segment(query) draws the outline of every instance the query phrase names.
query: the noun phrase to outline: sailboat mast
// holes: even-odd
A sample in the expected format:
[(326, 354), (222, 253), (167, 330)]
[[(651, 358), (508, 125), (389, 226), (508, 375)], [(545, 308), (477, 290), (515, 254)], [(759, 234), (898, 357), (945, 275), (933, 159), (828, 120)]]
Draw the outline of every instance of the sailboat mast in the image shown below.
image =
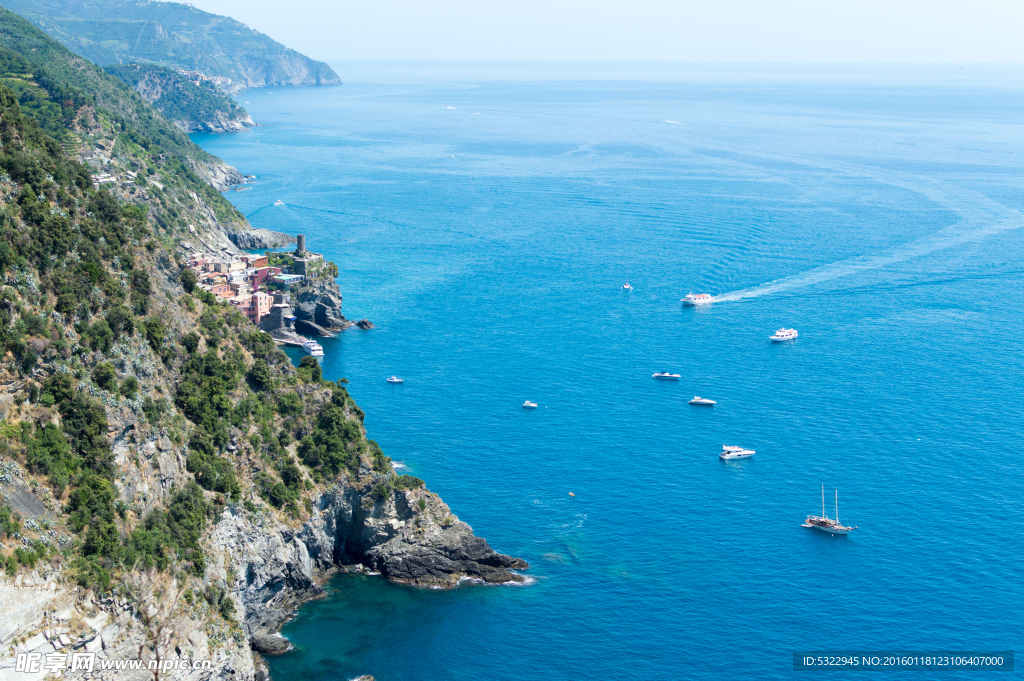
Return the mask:
[(836, 520), (837, 524), (839, 523), (838, 508), (838, 492), (836, 488), (835, 493), (835, 508)]
[(824, 500), (823, 483), (821, 487), (822, 493), (822, 517), (824, 518), (826, 517), (825, 510)]

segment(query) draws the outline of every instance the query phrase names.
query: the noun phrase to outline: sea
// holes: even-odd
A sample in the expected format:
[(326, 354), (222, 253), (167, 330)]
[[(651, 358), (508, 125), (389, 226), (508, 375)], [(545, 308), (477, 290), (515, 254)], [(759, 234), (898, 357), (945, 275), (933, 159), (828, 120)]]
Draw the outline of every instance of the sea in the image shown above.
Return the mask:
[[(281, 631), (295, 649), (268, 661), (274, 681), (327, 681), (371, 674), (379, 681), (456, 681), (862, 678), (858, 668), (796, 671), (793, 654), (1002, 652), (1024, 649), (1024, 361), (1024, 68), (977, 65), (870, 66), (392, 63), (333, 63), (346, 84), (330, 88), (261, 88), (238, 96), (260, 126), (238, 134), (192, 136), (199, 145), (257, 179), (226, 196), (258, 227), (305, 235), (307, 247), (338, 263), (345, 315), (376, 325), (323, 340), (325, 377), (348, 380), (369, 432), (404, 473), (419, 477), (496, 550), (528, 560), (527, 584), (433, 590), (391, 584), (377, 576), (337, 575), (324, 598), (305, 605)], [(802, 527), (807, 514), (837, 514), (856, 531), (841, 537)], [(752, 459), (721, 461), (723, 444), (755, 449)], [(715, 295), (714, 304), (693, 308), (680, 303), (689, 292)], [(779, 344), (767, 340), (780, 327), (797, 328), (799, 339)], [(933, 669), (923, 675), (975, 679), (975, 672)], [(717, 401), (713, 408), (688, 405), (695, 394)], [(676, 382), (652, 379), (659, 370), (682, 375)]]

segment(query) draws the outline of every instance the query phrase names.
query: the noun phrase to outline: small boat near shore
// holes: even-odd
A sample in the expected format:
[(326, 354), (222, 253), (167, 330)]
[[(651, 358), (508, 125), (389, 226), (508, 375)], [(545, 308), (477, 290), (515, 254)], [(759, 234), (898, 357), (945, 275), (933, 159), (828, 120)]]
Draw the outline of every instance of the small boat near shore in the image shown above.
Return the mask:
[(772, 342), (779, 342), (796, 339), (798, 337), (798, 333), (796, 329), (787, 329), (784, 327), (774, 332), (776, 333), (768, 338)]
[(708, 406), (717, 404), (715, 401), (705, 398), (698, 396), (694, 396), (688, 403), (692, 405), (706, 405)]
[(835, 519), (829, 518), (825, 512), (824, 489), (822, 484), (822, 512), (821, 516), (807, 516), (804, 523), (800, 526), (807, 528), (812, 528), (827, 532), (833, 535), (845, 535), (859, 527), (854, 526), (844, 526), (840, 523), (838, 513), (838, 491), (835, 492)]
[(682, 376), (679, 374), (673, 374), (669, 372), (665, 371), (666, 372), (657, 372), (652, 374), (652, 378), (663, 380), (678, 380)]
[(719, 458), (723, 460), (728, 460), (748, 458), (752, 456), (756, 453), (755, 451), (742, 448), (743, 447), (723, 445), (723, 450)]
[(528, 400), (523, 403), (522, 408), (525, 409), (536, 409), (538, 406), (538, 404), (534, 402)]
[(392, 376), (388, 378), (385, 380), (389, 383), (398, 384), (403, 384), (405, 379), (399, 378), (396, 376)]

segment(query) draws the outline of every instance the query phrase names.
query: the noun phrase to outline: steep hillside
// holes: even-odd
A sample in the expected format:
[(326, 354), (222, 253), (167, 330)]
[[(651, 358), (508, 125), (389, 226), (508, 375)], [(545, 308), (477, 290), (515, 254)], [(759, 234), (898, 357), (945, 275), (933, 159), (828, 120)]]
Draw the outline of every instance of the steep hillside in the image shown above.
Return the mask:
[[(7, 68), (0, 89), (0, 411), (0, 674), (14, 669), (17, 653), (96, 652), (98, 660), (164, 659), (162, 678), (250, 681), (267, 678), (258, 652), (279, 652), (283, 641), (272, 635), (297, 604), (322, 592), (319, 581), (334, 570), (373, 570), (399, 582), (450, 587), (465, 577), (498, 583), (524, 579), (510, 569), (527, 567), (524, 562), (495, 552), (417, 478), (396, 475), (389, 459), (363, 428), (363, 414), (346, 389), (346, 380), (324, 381), (319, 365), (306, 359), (298, 368), (236, 308), (195, 286), (183, 264), (196, 246), (208, 251), (233, 250), (224, 228), (249, 226), (189, 165), (202, 157), (168, 121), (122, 83), (53, 42), (28, 23), (0, 9), (0, 53)], [(96, 678), (161, 678), (146, 672), (97, 674)], [(341, 295), (331, 283), (330, 301), (340, 311)], [(211, 661), (212, 669), (192, 669), (192, 660)]]
[[(50, 39), (24, 19), (7, 10), (0, 10), (0, 66), (4, 83), (17, 92), (22, 106), (32, 113), (49, 133), (64, 142), (73, 143), (79, 139), (73, 129), (76, 115), (79, 127), (89, 125), (80, 115), (85, 107), (111, 119), (121, 130), (134, 132), (134, 141), (159, 163), (177, 162), (221, 190), (242, 180), (241, 174), (201, 149), (122, 81)], [(188, 180), (193, 191), (202, 192), (218, 213), (233, 220), (241, 220), (242, 216), (198, 178)]]
[(144, 100), (152, 105), (184, 132), (237, 132), (255, 124), (245, 110), (208, 81), (203, 81), (198, 85), (173, 70), (156, 65), (136, 63), (108, 66), (105, 70), (117, 77), (135, 90)]
[(342, 82), (327, 64), (315, 61), (230, 18), (207, 13), (186, 4), (140, 0), (8, 0), (4, 6), (28, 19), (73, 51), (100, 65), (107, 65), (142, 61), (229, 78), (238, 86), (256, 87), (270, 85), (336, 85)]

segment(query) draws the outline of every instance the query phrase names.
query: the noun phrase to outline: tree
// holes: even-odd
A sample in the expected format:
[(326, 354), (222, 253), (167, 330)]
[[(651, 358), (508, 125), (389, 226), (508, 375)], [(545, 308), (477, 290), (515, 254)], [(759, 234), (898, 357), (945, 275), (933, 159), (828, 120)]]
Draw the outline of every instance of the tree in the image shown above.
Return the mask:
[(100, 363), (92, 370), (92, 376), (95, 383), (104, 390), (112, 392), (116, 391), (116, 372), (114, 366), (109, 363)]
[(187, 293), (192, 293), (198, 283), (198, 278), (194, 271), (188, 267), (182, 270), (180, 277), (180, 281)]
[(198, 348), (200, 340), (200, 335), (193, 330), (182, 337), (182, 344), (190, 354), (195, 353)]
[(273, 386), (273, 378), (269, 366), (265, 360), (261, 359), (256, 359), (248, 373), (248, 377), (253, 384), (261, 390), (265, 390)]

